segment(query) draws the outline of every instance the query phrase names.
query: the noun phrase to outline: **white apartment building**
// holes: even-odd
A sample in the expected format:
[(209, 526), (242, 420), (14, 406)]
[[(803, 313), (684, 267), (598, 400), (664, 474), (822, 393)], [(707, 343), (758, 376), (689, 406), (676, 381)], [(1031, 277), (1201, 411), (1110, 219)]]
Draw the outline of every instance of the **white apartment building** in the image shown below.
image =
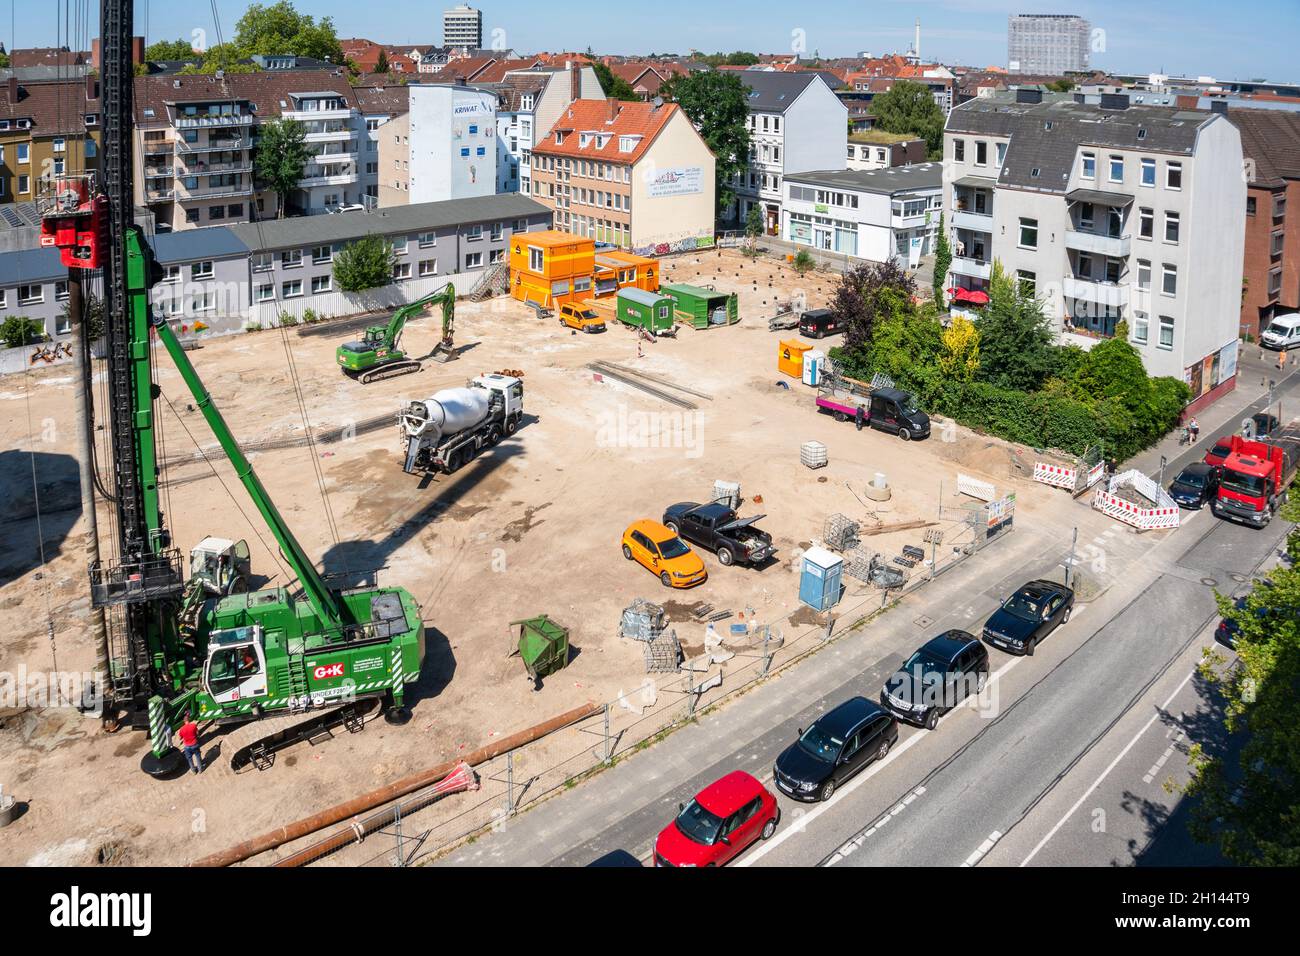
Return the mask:
[(1091, 42), (1091, 23), (1080, 16), (1061, 14), (1021, 14), (1008, 17), (1008, 69), (1010, 73), (1049, 75), (1061, 75), (1067, 72), (1083, 72), (1089, 69)]
[(788, 174), (820, 170), (844, 169), (846, 164), (848, 109), (819, 75), (811, 72), (787, 73), (748, 69), (738, 74), (751, 91), (749, 95), (751, 151), (748, 166), (732, 184), (737, 196), (737, 218), (743, 225), (754, 205), (760, 208), (767, 233), (776, 236), (781, 228), (785, 178)]
[(359, 87), (354, 90), (360, 114), (361, 133), (359, 140), (360, 204), (367, 208), (376, 208), (379, 203), (379, 180), (381, 128), (391, 120), (406, 113), (409, 108), (408, 86), (387, 86), (383, 87)]
[(483, 41), (482, 12), (466, 5), (460, 5), (443, 13), (443, 43), (445, 47), (463, 49), (482, 49)]
[(1109, 93), (1096, 106), (1063, 99), (1045, 102), (1036, 90), (975, 99), (952, 110), (946, 126), (944, 204), (954, 255), (948, 286), (967, 290), (985, 289), (995, 260), (1040, 297), (1064, 341), (1086, 347), (1114, 334), (1121, 320), (1150, 374), (1180, 377), (1193, 387), (1193, 398), (1208, 401), (1233, 385), (1236, 368), (1246, 204), (1241, 141), (1235, 126), (1219, 113), (1130, 104), (1128, 96)]
[(894, 260), (904, 268), (916, 268), (922, 256), (933, 255), (943, 191), (943, 169), (941, 163), (923, 163), (871, 171), (853, 170), (832, 170), (790, 174), (785, 181), (781, 238), (823, 252), (879, 262)]
[(529, 69), (506, 73), (501, 83), (491, 85), (498, 91), (498, 170), (497, 191), (531, 194), (531, 155), (534, 144), (546, 136), (567, 107), (577, 99), (604, 100), (605, 95), (591, 66), (576, 67), (571, 61), (565, 69)]
[(409, 112), (390, 120), (381, 130), (379, 153), (379, 203), (380, 207), (494, 195), (498, 187), (497, 94), (494, 89), (458, 84), (409, 85)]

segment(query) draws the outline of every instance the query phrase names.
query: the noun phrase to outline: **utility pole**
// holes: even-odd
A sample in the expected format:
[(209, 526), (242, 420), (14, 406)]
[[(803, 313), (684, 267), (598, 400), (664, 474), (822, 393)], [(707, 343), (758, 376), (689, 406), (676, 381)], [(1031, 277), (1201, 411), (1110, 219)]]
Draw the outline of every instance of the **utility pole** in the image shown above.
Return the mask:
[[(68, 312), (72, 336), (73, 379), (77, 384), (74, 390), (74, 420), (76, 424), (83, 528), (83, 549), (88, 567), (99, 567), (100, 558), (95, 491), (93, 413), (91, 390), (92, 373), (90, 357), (91, 340), (86, 320), (83, 291), (83, 269), (67, 269)], [(104, 682), (100, 690), (101, 717), (106, 724), (114, 724), (116, 715), (109, 712), (111, 674), (111, 657), (103, 608), (92, 603), (89, 611), (91, 635), (96, 654), (95, 667), (96, 679)]]
[(1166, 456), (1162, 455), (1161, 460), (1159, 474), (1157, 483), (1160, 488), (1164, 488), (1164, 479), (1167, 462)]
[(1075, 559), (1076, 548), (1077, 544), (1078, 531), (1077, 526), (1073, 529), (1070, 555), (1066, 565), (1065, 584), (1067, 587), (1071, 586)]

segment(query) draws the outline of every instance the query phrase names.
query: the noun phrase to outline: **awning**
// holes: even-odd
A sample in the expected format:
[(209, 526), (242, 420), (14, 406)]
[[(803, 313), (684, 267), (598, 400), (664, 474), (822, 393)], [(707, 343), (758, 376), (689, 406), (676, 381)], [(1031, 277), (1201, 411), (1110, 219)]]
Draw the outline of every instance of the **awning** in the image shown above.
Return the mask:
[(1087, 189), (1076, 189), (1066, 194), (1067, 201), (1088, 203), (1106, 206), (1121, 207), (1130, 205), (1135, 197), (1131, 195), (1121, 193)]
[(973, 175), (968, 175), (960, 178), (954, 181), (954, 186), (991, 189), (997, 185), (997, 180), (992, 177), (985, 177)]
[(958, 303), (963, 303), (978, 306), (987, 305), (990, 299), (987, 293), (979, 290), (971, 290), (955, 287), (947, 290), (952, 297), (952, 301)]

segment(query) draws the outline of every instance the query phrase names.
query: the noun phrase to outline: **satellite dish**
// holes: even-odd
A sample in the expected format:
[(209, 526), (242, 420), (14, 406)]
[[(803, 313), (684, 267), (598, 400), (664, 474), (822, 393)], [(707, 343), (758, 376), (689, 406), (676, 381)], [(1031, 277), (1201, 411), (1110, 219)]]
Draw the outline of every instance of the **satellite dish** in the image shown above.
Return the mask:
[(656, 96), (653, 101), (653, 105), (656, 109), (662, 107), (664, 104), (664, 99), (660, 96)]

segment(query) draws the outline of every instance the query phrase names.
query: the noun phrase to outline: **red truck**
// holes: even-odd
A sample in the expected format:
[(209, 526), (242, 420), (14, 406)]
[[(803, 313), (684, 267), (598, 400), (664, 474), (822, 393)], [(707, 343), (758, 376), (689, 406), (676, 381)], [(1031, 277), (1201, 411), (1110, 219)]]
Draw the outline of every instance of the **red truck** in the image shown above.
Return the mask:
[(1211, 508), (1216, 516), (1260, 527), (1267, 525), (1280, 505), (1286, 501), (1288, 488), (1295, 476), (1300, 457), (1300, 418), (1264, 439), (1249, 439), (1234, 435), (1229, 440), (1229, 455), (1223, 460), (1221, 482)]

